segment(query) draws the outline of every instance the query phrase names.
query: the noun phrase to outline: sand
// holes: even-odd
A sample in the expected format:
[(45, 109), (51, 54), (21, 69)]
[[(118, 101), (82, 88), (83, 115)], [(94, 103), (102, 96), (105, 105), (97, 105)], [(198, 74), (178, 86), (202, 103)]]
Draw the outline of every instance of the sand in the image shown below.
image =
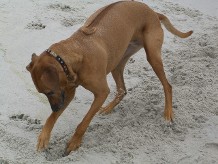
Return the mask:
[[(81, 87), (77, 89), (76, 97), (59, 119), (54, 128), (48, 149), (40, 153), (36, 151), (37, 138), (46, 119), (51, 112), (47, 99), (36, 91), (29, 74), (25, 69), (26, 65), (30, 62), (32, 52), (39, 54), (52, 44), (68, 37), (79, 28), (89, 15), (99, 8), (113, 1), (100, 0), (97, 2), (93, 0), (82, 1), (78, 0), (71, 1), (67, 0), (46, 1), (40, 0), (25, 0), (19, 1), (1, 0), (0, 5), (0, 103), (0, 164), (17, 163), (58, 163), (88, 163), (99, 164), (103, 163), (114, 164), (126, 163), (147, 164), (155, 163), (162, 164), (195, 164), (199, 163), (206, 164), (218, 163), (218, 58), (218, 17), (217, 8), (209, 7), (209, 12), (200, 9), (206, 3), (202, 0), (194, 7), (183, 4), (178, 0), (178, 4), (170, 0), (165, 1), (151, 0), (145, 2), (155, 10), (167, 15), (174, 25), (179, 29), (185, 31), (194, 30), (194, 34), (185, 40), (174, 36), (165, 30), (165, 39), (162, 51), (163, 60), (167, 77), (173, 87), (173, 108), (175, 115), (174, 123), (170, 124), (163, 119), (164, 97), (162, 86), (147, 61), (144, 50), (140, 50), (127, 64), (124, 75), (128, 93), (124, 99), (110, 115), (96, 115), (89, 127), (84, 137), (83, 142), (80, 148), (66, 157), (62, 157), (67, 142), (91, 105), (93, 98), (92, 94)], [(110, 74), (108, 79), (111, 90), (107, 102), (114, 98), (116, 88)], [(215, 10), (215, 16), (213, 13), (211, 8)], [(199, 6), (200, 2), (204, 2)]]

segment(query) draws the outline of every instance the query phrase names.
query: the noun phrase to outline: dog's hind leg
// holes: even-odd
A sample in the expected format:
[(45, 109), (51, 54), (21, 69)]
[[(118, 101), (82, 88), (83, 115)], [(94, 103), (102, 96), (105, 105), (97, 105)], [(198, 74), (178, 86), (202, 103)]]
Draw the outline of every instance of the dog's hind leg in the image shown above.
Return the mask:
[(162, 83), (165, 95), (165, 105), (164, 116), (166, 120), (171, 121), (172, 121), (173, 117), (172, 104), (172, 88), (167, 79), (165, 74), (161, 56), (161, 49), (163, 41), (163, 32), (162, 28), (158, 26), (155, 27), (149, 30), (149, 32), (144, 31), (144, 47), (147, 55), (147, 59), (156, 74), (161, 82)]
[(101, 108), (99, 113), (102, 114), (106, 114), (110, 113), (117, 104), (122, 100), (126, 93), (126, 89), (123, 76), (123, 73), (125, 65), (123, 62), (122, 64), (117, 67), (116, 68), (116, 69), (112, 71), (112, 75), (115, 81), (117, 88), (117, 92), (116, 96), (113, 101), (112, 101), (105, 107), (103, 107)]
[(128, 60), (131, 56), (142, 48), (142, 44), (140, 42), (136, 41), (134, 42), (130, 42), (130, 43), (126, 51), (122, 60), (121, 61), (113, 71), (111, 72), (116, 84), (117, 89), (117, 93), (114, 99), (105, 107), (103, 107), (101, 108), (99, 113), (102, 114), (107, 114), (111, 112), (114, 108), (115, 106), (119, 104), (122, 99), (123, 99), (127, 92), (126, 93), (126, 89), (123, 74), (125, 66)]

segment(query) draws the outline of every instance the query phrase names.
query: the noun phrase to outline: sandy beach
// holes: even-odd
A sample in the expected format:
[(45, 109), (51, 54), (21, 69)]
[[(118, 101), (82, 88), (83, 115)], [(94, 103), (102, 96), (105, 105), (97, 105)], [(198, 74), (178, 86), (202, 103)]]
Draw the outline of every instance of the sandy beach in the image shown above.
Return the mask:
[[(58, 120), (54, 127), (48, 148), (42, 152), (36, 152), (37, 139), (45, 122), (51, 111), (47, 98), (36, 90), (29, 73), (26, 69), (26, 65), (30, 62), (32, 53), (39, 54), (54, 43), (67, 38), (80, 27), (91, 14), (101, 7), (116, 1), (112, 0), (101, 0), (97, 1), (91, 0), (24, 0), (20, 1), (0, 0), (0, 131), (0, 164), (37, 164), (41, 163), (46, 164), (72, 163), (81, 164), (192, 164), (218, 164), (218, 29), (218, 2), (214, 0), (210, 3), (205, 0), (168, 0), (164, 1), (156, 0), (142, 1), (147, 4), (154, 10), (166, 15), (175, 27), (183, 31), (194, 30), (193, 35), (185, 39), (178, 38), (170, 33), (163, 27), (165, 34), (162, 55), (164, 66), (167, 77), (173, 88), (173, 107), (175, 118), (172, 124), (167, 123), (163, 118), (164, 104), (164, 93), (160, 82), (147, 61), (145, 53), (143, 49), (130, 59), (125, 69), (124, 76), (128, 92), (126, 96), (110, 115), (96, 115), (92, 121), (84, 137), (81, 147), (76, 151), (65, 157), (62, 156), (67, 142), (73, 134), (75, 129), (89, 109), (93, 99), (93, 95), (82, 87), (78, 87), (75, 98)], [(108, 80), (111, 92), (106, 103), (114, 97), (116, 89), (115, 84), (109, 73)]]

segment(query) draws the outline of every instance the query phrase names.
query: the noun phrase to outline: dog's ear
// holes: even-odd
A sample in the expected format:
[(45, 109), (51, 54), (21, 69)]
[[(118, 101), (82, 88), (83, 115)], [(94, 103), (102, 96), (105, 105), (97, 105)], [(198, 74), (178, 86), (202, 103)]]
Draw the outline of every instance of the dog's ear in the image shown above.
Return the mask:
[(54, 88), (58, 87), (59, 83), (59, 76), (57, 71), (55, 67), (51, 66), (47, 67), (46, 67), (43, 72), (41, 76), (41, 79), (48, 88), (56, 89)]
[(38, 59), (38, 56), (34, 53), (33, 52), (31, 60), (34, 62), (37, 57)]
[(38, 57), (34, 52), (32, 55), (31, 62), (29, 63), (30, 64), (26, 66), (26, 68), (28, 71), (32, 71), (31, 70), (33, 66), (35, 61)]
[(30, 72), (32, 68), (33, 64), (31, 61), (26, 67), (26, 69)]

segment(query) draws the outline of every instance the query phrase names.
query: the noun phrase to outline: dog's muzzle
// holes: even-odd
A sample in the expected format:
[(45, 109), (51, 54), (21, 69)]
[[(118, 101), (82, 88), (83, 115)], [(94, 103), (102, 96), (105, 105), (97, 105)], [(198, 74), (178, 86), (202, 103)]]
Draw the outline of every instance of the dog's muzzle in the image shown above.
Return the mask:
[(64, 103), (65, 95), (64, 91), (62, 91), (61, 94), (59, 103), (55, 104), (50, 104), (51, 106), (51, 108), (53, 112), (57, 112), (63, 107)]

